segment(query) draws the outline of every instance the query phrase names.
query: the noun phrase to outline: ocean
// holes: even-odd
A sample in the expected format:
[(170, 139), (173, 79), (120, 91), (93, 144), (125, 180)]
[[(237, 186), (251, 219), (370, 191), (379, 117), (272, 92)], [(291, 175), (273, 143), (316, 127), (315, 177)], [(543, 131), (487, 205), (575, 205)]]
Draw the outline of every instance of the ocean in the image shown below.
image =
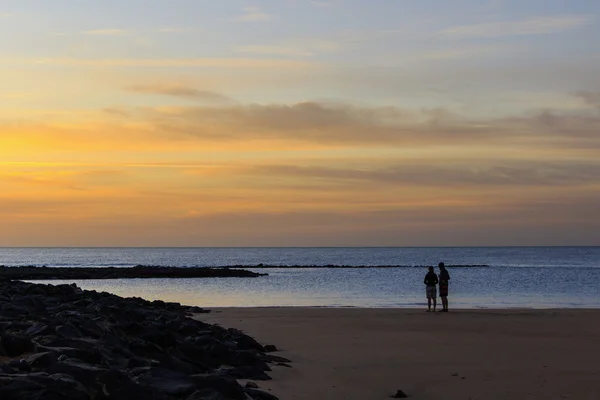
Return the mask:
[[(39, 282), (44, 283), (74, 283), (85, 289), (110, 292), (127, 297), (140, 297), (150, 300), (172, 301), (203, 307), (307, 306), (320, 307), (422, 307), (426, 304), (423, 280), (427, 265), (436, 265), (442, 260), (447, 266), (451, 276), (449, 300), (452, 308), (600, 308), (600, 247), (538, 247), (340, 248), (0, 248), (0, 265), (12, 266), (31, 265), (86, 267), (124, 267), (138, 265), (185, 266), (224, 266), (239, 265), (253, 271), (266, 272), (268, 276), (255, 278), (94, 280)], [(297, 266), (321, 266), (326, 265), (367, 266), (398, 266), (394, 268), (297, 268)], [(279, 267), (261, 269), (260, 264)]]

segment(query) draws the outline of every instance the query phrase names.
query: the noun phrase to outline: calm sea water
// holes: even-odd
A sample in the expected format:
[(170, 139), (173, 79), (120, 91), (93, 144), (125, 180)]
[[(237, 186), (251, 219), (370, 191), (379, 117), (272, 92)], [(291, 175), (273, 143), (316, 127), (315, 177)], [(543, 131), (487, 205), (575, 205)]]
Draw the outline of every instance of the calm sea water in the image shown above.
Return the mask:
[[(475, 248), (0, 248), (0, 265), (33, 265), (85, 267), (96, 266), (131, 266), (139, 264), (173, 266), (210, 266), (243, 265), (252, 271), (267, 272), (269, 276), (249, 279), (231, 278), (203, 279), (150, 279), (71, 281), (86, 289), (111, 292), (123, 296), (139, 296), (150, 300), (159, 299), (206, 307), (231, 306), (417, 307), (425, 303), (423, 279), (426, 272), (420, 265), (436, 265), (440, 260), (449, 265), (486, 265), (472, 268), (451, 268), (450, 303), (457, 308), (502, 308), (519, 307), (542, 308), (568, 308), (575, 307), (600, 308), (600, 247), (479, 247)], [(329, 265), (397, 265), (403, 267), (383, 269), (313, 269), (284, 267), (288, 266)], [(255, 266), (262, 264), (283, 266), (275, 269), (262, 269)]]

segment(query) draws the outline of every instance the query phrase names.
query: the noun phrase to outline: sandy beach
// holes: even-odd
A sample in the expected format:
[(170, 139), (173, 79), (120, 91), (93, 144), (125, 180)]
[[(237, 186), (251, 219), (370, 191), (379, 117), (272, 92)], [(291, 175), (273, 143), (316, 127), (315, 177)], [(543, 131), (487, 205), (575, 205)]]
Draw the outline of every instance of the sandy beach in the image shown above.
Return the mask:
[(600, 368), (597, 357), (600, 352), (600, 310), (454, 310), (449, 313), (427, 313), (420, 309), (250, 308), (222, 308), (196, 317), (203, 321), (240, 329), (266, 344), (274, 344), (281, 350), (275, 354), (292, 359), (293, 368), (275, 367), (271, 374), (273, 381), (257, 382), (262, 389), (269, 390), (283, 400), (290, 399), (387, 399), (400, 388), (414, 399), (474, 399), (482, 400), (505, 399), (600, 399)]

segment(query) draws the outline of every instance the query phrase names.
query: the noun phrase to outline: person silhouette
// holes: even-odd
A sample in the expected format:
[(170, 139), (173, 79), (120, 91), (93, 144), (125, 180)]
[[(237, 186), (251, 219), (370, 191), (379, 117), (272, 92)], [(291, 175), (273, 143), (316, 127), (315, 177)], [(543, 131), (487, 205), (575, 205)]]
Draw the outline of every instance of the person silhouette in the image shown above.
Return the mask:
[(439, 277), (439, 294), (442, 301), (443, 308), (441, 312), (448, 312), (448, 288), (449, 284), (450, 276), (443, 262), (439, 262), (438, 266), (440, 270)]
[(435, 274), (433, 266), (429, 266), (428, 269), (429, 270), (424, 279), (424, 283), (426, 286), (426, 294), (428, 302), (428, 308), (427, 312), (431, 312), (431, 304), (433, 300), (433, 309), (435, 313), (437, 301), (436, 285), (438, 284), (438, 276)]

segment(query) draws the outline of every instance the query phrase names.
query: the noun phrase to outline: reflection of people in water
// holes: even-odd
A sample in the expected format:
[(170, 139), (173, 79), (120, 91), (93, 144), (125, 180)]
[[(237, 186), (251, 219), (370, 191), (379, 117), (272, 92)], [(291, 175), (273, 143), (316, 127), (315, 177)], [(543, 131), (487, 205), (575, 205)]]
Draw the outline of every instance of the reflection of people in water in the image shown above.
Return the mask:
[(439, 294), (442, 301), (443, 308), (442, 311), (444, 312), (448, 312), (448, 288), (450, 277), (448, 271), (447, 271), (443, 262), (439, 262), (438, 266), (440, 270), (439, 277)]
[(426, 286), (426, 294), (428, 302), (428, 308), (427, 312), (431, 312), (431, 304), (433, 299), (433, 309), (435, 313), (437, 300), (436, 302), (437, 295), (436, 290), (436, 286), (438, 282), (438, 278), (434, 271), (434, 268), (430, 265), (429, 270), (424, 279), (424, 283)]

